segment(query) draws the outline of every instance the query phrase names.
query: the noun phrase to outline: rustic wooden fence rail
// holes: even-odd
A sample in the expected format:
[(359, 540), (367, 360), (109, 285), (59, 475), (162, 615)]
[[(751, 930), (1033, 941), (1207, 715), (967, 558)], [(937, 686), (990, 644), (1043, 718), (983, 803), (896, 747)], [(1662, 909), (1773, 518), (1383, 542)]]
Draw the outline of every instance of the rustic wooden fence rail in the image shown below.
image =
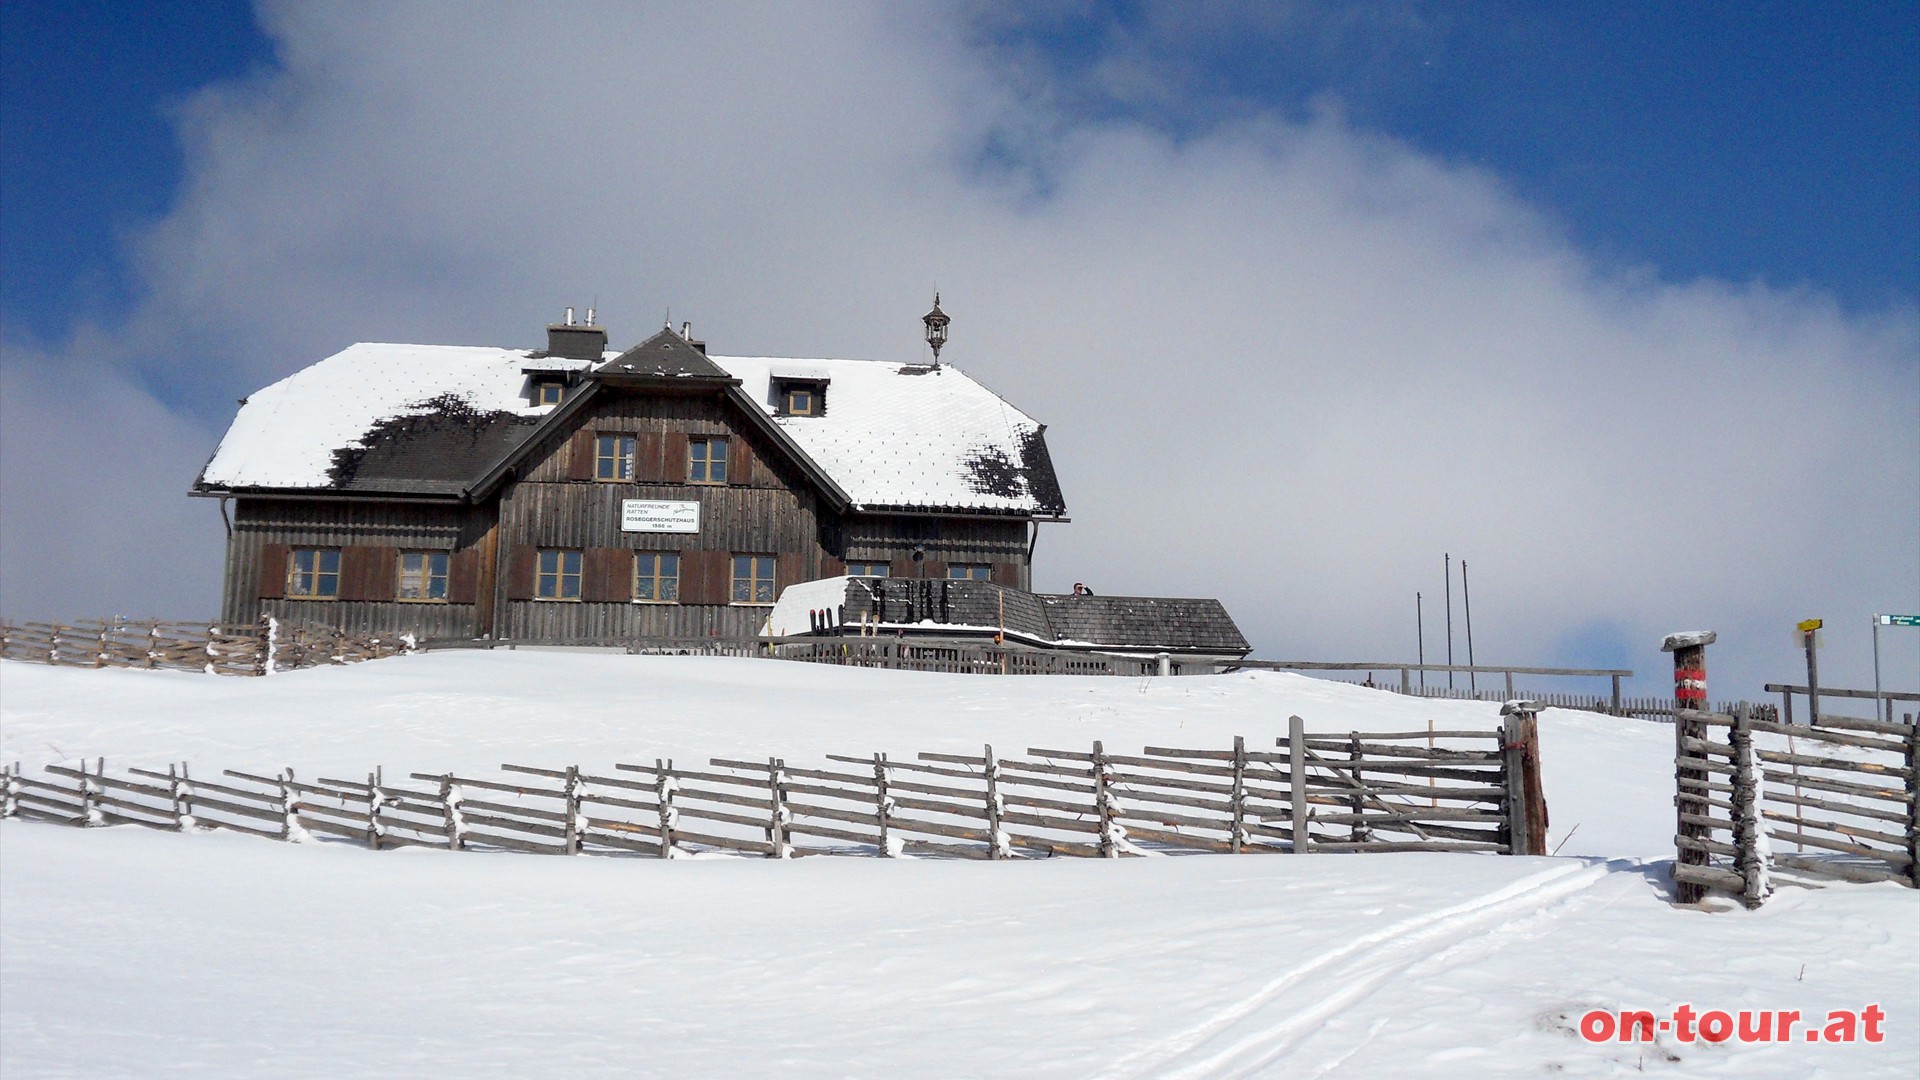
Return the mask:
[(271, 619), (240, 625), (156, 620), (138, 621), (116, 618), (69, 624), (0, 622), (0, 658), (74, 667), (186, 670), (222, 675), (255, 676), (322, 665), (351, 663), (411, 652), (415, 646), (410, 636), (397, 634), (356, 636), (329, 628), (296, 626)]
[(4, 816), (83, 826), (130, 824), (182, 831), (212, 827), (279, 839), (334, 838), (378, 849), (405, 846), (656, 856), (718, 852), (780, 858), (810, 855), (925, 855), (987, 860), (1057, 856), (1114, 857), (1162, 852), (1280, 853), (1424, 851), (1545, 854), (1545, 805), (1538, 778), (1537, 736), (1530, 715), (1491, 731), (1308, 733), (1297, 716), (1271, 749), (1249, 747), (1243, 737), (1216, 749), (1146, 747), (1137, 755), (1110, 753), (1100, 741), (1085, 750), (1029, 748), (1025, 755), (922, 753), (914, 757), (826, 755), (819, 763), (714, 758), (697, 768), (659, 759), (603, 770), (503, 765), (498, 776), (414, 772), (395, 784), (380, 769), (346, 778), (224, 771), (212, 778), (192, 775), (185, 764), (109, 774), (103, 760), (46, 766), (44, 779), (10, 765), (4, 776)]
[(1697, 902), (1709, 888), (1730, 892), (1752, 907), (1761, 904), (1770, 891), (1775, 866), (1815, 877), (1860, 881), (1895, 881), (1920, 888), (1920, 806), (1916, 800), (1916, 757), (1920, 755), (1920, 735), (1912, 724), (1840, 717), (1823, 718), (1818, 725), (1790, 725), (1763, 717), (1744, 703), (1725, 714), (1681, 709), (1676, 722), (1676, 893), (1681, 902)]

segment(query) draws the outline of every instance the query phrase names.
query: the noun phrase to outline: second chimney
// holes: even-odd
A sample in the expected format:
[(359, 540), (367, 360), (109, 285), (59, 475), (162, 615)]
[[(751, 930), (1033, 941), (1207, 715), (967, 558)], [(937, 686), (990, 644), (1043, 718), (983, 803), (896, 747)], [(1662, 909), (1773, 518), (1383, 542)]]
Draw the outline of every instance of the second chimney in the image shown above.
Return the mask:
[(590, 309), (588, 322), (581, 324), (573, 322), (574, 308), (568, 307), (564, 323), (551, 324), (547, 327), (548, 339), (547, 353), (548, 357), (599, 361), (607, 348), (608, 336), (605, 330), (594, 323)]

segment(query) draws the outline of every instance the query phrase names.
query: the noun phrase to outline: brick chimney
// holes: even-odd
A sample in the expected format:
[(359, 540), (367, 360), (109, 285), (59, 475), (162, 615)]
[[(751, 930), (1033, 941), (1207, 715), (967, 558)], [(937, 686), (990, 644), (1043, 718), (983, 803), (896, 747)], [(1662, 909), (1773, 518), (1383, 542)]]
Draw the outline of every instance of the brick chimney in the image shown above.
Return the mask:
[(551, 324), (547, 327), (548, 339), (547, 355), (551, 357), (597, 361), (602, 359), (608, 343), (608, 335), (604, 329), (595, 324), (595, 310), (589, 307), (586, 320), (583, 324), (575, 321), (574, 308), (568, 306), (563, 323)]

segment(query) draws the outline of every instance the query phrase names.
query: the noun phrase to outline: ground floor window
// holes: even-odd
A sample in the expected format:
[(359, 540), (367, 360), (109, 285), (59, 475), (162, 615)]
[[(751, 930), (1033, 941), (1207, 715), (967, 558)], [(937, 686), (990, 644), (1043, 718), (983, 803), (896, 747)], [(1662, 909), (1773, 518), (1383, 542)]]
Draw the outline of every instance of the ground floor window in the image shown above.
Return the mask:
[(948, 572), (949, 579), (964, 580), (991, 580), (991, 568), (989, 564), (954, 563), (949, 565)]
[(581, 579), (582, 553), (577, 550), (564, 550), (542, 549), (538, 554), (535, 596), (540, 599), (557, 600), (579, 600), (581, 596)]
[(448, 553), (437, 551), (409, 551), (400, 553), (398, 594), (401, 601), (444, 602), (448, 597)]
[(775, 600), (775, 558), (769, 555), (734, 555), (732, 565), (731, 602), (745, 604), (772, 604)]
[(674, 553), (659, 553), (639, 552), (635, 558), (635, 577), (633, 596), (637, 602), (677, 603), (679, 599), (679, 556)]
[(337, 549), (296, 549), (291, 552), (286, 594), (289, 599), (334, 599), (338, 598), (341, 552)]
[(847, 562), (846, 571), (849, 576), (880, 577), (890, 577), (890, 564), (885, 562)]

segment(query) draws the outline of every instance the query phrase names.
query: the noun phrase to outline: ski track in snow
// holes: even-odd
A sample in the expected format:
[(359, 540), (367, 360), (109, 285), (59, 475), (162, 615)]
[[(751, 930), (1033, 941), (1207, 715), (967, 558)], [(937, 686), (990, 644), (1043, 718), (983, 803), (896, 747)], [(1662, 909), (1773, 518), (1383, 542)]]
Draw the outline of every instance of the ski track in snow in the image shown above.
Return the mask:
[[(1495, 924), (1515, 913), (1551, 911), (1604, 879), (1610, 871), (1604, 864), (1555, 868), (1451, 907), (1415, 916), (1350, 941), (1287, 970), (1250, 995), (1205, 1020), (1115, 1064), (1100, 1077), (1208, 1078), (1253, 1076), (1282, 1063), (1329, 1018), (1368, 998), (1391, 978), (1427, 961), (1438, 959), (1465, 941), (1479, 938)], [(1288, 1062), (1288, 1076), (1327, 1076), (1365, 1043), (1348, 1047), (1307, 1073), (1300, 1064)], [(1339, 988), (1323, 995), (1306, 983), (1314, 979)], [(1370, 1025), (1365, 1038), (1370, 1039), (1388, 1024), (1383, 1018)], [(1468, 960), (1479, 952), (1461, 953)]]

